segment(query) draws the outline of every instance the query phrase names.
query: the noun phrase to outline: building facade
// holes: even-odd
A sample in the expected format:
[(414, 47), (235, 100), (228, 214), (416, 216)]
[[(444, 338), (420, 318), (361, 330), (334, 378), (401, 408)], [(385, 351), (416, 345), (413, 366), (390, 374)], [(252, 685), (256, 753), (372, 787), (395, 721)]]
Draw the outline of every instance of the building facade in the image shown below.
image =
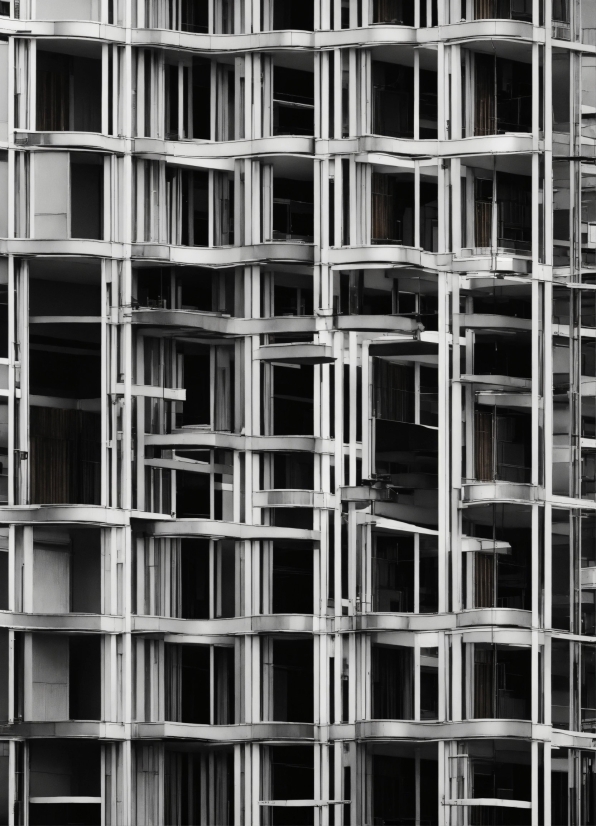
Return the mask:
[(579, 0), (8, 0), (0, 12), (0, 824), (323, 826), (394, 824), (418, 826), (588, 826), (596, 823), (596, 1)]

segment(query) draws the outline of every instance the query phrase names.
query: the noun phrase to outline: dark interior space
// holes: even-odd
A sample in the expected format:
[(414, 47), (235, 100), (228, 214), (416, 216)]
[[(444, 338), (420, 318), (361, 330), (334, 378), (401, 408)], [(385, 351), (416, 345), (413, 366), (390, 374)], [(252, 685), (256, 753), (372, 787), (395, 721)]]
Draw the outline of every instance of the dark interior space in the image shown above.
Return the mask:
[(215, 617), (231, 617), (236, 616), (236, 550), (234, 540), (221, 540), (216, 544), (215, 565), (215, 584), (216, 588), (215, 611)]
[(401, 138), (414, 138), (414, 71), (412, 67), (389, 63), (373, 61), (372, 67), (373, 89), (373, 134)]
[(399, 517), (432, 526), (437, 525), (438, 455), (437, 431), (420, 425), (393, 421), (376, 418), (375, 423), (375, 461), (376, 475), (391, 485), (397, 495), (397, 506), (399, 510)]
[(439, 581), (438, 558), (438, 545), (437, 538), (432, 536), (420, 536), (419, 547), (419, 613), (436, 613), (438, 609)]
[[(167, 203), (169, 242), (186, 246), (200, 246), (205, 247), (209, 245), (209, 173), (205, 171), (182, 168), (168, 165), (166, 172), (166, 184), (169, 194)], [(176, 193), (180, 191), (181, 205), (181, 211), (179, 207), (179, 200)]]
[(313, 530), (313, 509), (304, 507), (277, 507), (270, 509), (270, 524), (279, 527), (284, 527), (301, 529), (306, 530)]
[[(51, 315), (64, 316), (94, 316), (99, 319), (101, 315), (101, 288), (100, 283), (67, 281), (42, 277), (38, 278), (31, 276), (29, 284), (29, 311), (31, 316), (47, 316)], [(81, 330), (75, 325), (71, 325), (63, 330), (72, 329)]]
[(408, 26), (414, 26), (414, 0), (373, 0), (373, 9), (372, 22)]
[(37, 85), (36, 128), (41, 131), (64, 131), (101, 132), (102, 68), (100, 59), (69, 55), (37, 49)]
[(182, 0), (181, 7), (181, 18), (180, 27), (182, 31), (198, 33), (208, 33), (208, 15), (209, 7), (208, 0)]
[(210, 351), (208, 345), (190, 344), (184, 344), (182, 349), (184, 368), (186, 399), (182, 407), (182, 426), (197, 425), (209, 426), (211, 422), (211, 378)]
[(438, 75), (436, 71), (419, 69), (419, 133), (420, 139), (436, 139), (438, 134)]
[(29, 803), (29, 826), (102, 826), (101, 803), (69, 803), (43, 804)]
[(202, 518), (209, 519), (211, 515), (210, 494), (210, 478), (209, 474), (184, 471), (176, 471), (176, 514), (178, 518)]
[(490, 248), (496, 243), (497, 247), (510, 250), (519, 254), (527, 254), (531, 248), (531, 211), (532, 207), (531, 180), (530, 176), (496, 172), (497, 239), (492, 241), (493, 179), (486, 177), (477, 177), (475, 181), (475, 247), (480, 248)]
[(101, 463), (101, 445), (100, 441), (101, 425), (100, 415), (86, 411), (38, 407), (30, 407), (30, 504), (99, 504)]
[(273, 315), (278, 316), (310, 316), (314, 314), (313, 302), (312, 277), (297, 274), (288, 276), (280, 273), (274, 273), (274, 306)]
[[(211, 134), (210, 114), (211, 106), (211, 84), (210, 80), (211, 68), (210, 62), (193, 55), (192, 78), (192, 109), (193, 125), (192, 138), (198, 140), (210, 140)], [(208, 25), (205, 23), (205, 30)]]
[(435, 746), (422, 746), (419, 762), (419, 787), (416, 778), (416, 762), (413, 745), (403, 744), (396, 748), (386, 747), (382, 750), (390, 753), (372, 753), (372, 795), (373, 823), (404, 824), (415, 823), (418, 817), (416, 802), (416, 788), (420, 788), (419, 801), (419, 824), (436, 824), (438, 820), (439, 803), (438, 784), (438, 765)]
[[(488, 607), (511, 608), (522, 610), (531, 610), (531, 529), (522, 524), (514, 524), (510, 527), (503, 526), (503, 519), (496, 513), (493, 524), (472, 524), (464, 522), (464, 531), (465, 535), (488, 539), (501, 543), (508, 543), (509, 547), (506, 552), (496, 552), (476, 553), (474, 560), (474, 608)], [(555, 578), (556, 561), (553, 557), (553, 582)], [(556, 616), (555, 602), (553, 598), (553, 624)], [(466, 558), (465, 565), (473, 564), (471, 559)]]
[(340, 296), (339, 309), (342, 314), (383, 315), (391, 315), (393, 311), (394, 290), (391, 281), (389, 281), (388, 288), (384, 290), (369, 286), (369, 282), (366, 271), (358, 270), (352, 270), (348, 272), (340, 272)]
[(374, 547), (374, 554), (372, 560), (373, 594), (373, 610), (380, 612), (403, 612), (410, 613), (414, 611), (414, 535), (397, 537), (381, 535), (377, 535)]
[[(483, 19), (506, 19), (517, 20), (531, 22), (532, 16), (532, 0), (475, 0), (474, 7), (474, 19), (478, 20)], [(559, 19), (558, 14), (560, 7), (567, 6), (566, 0), (554, 0), (553, 5), (553, 20)]]
[(420, 648), (420, 716), (421, 720), (438, 720), (439, 693), (439, 655), (438, 648)]
[(414, 648), (399, 646), (388, 646), (373, 644), (372, 649), (372, 719), (411, 720), (414, 716)]
[(72, 635), (69, 639), (69, 719), (74, 720), (101, 720), (101, 637), (97, 635)]
[(273, 639), (273, 720), (280, 722), (313, 722), (313, 639), (301, 640), (287, 640)]
[(0, 629), (0, 721), (8, 721), (9, 715), (9, 633), (7, 629)]
[(291, 366), (279, 365), (273, 365), (271, 369), (273, 374), (273, 435), (312, 435), (314, 427), (313, 403), (314, 383), (314, 368), (310, 365)]
[[(29, 791), (31, 797), (87, 796), (94, 797), (101, 797), (101, 742), (88, 740), (33, 739), (29, 745)], [(40, 826), (49, 821), (39, 821)], [(56, 804), (52, 804), (46, 808), (50, 809)]]
[(313, 556), (311, 548), (291, 547), (282, 542), (276, 542), (273, 547), (272, 586), (272, 613), (309, 614), (313, 613)]
[(525, 319), (532, 319), (532, 305), (529, 291), (517, 287), (513, 290), (508, 290), (495, 286), (491, 289), (484, 289), (473, 296), (473, 314), (492, 314)]
[(8, 285), (4, 284), (0, 284), (0, 358), (8, 358), (9, 344), (8, 315)]
[[(211, 62), (201, 57), (193, 56), (192, 66), (182, 65), (182, 90), (180, 90), (180, 75), (178, 62), (166, 63), (164, 67), (165, 99), (165, 136), (167, 140), (178, 140), (183, 137), (198, 140), (209, 140), (211, 136), (210, 102), (211, 92), (210, 76), (211, 72)], [(179, 117), (181, 104), (183, 108), (181, 125)], [(183, 135), (179, 134), (182, 125)]]
[(104, 171), (103, 156), (99, 154), (83, 153), (71, 153), (71, 162), (70, 166), (71, 182), (71, 238), (103, 240), (103, 193)]
[[(570, 729), (570, 705), (571, 701), (570, 686), (571, 668), (570, 653), (570, 644), (568, 640), (554, 638), (552, 642), (551, 657), (551, 708), (552, 724), (554, 728), (566, 730)], [(574, 668), (574, 678), (577, 673)]]
[(476, 643), (474, 647), (474, 718), (483, 718), (517, 719), (524, 720), (530, 719), (531, 703), (531, 659), (530, 650), (511, 646)]
[(273, 87), (273, 135), (314, 135), (314, 73), (280, 66), (274, 66)]
[(193, 724), (210, 724), (210, 646), (198, 645), (181, 645), (165, 643), (165, 720)]
[(314, 203), (313, 180), (299, 180), (274, 176), (273, 187), (273, 240), (302, 241), (312, 243), (314, 231)]
[(313, 31), (314, 27), (314, 7), (313, 0), (274, 0), (273, 5), (273, 30), (285, 30), (292, 29), (296, 30)]
[(314, 750), (312, 746), (276, 746), (269, 746), (271, 773), (271, 788), (273, 800), (292, 800), (313, 799), (314, 793)]
[(0, 549), (0, 611), (8, 610), (9, 606), (8, 580), (9, 578), (9, 558), (8, 549)]
[(475, 333), (473, 370), (475, 375), (491, 375), (530, 379), (532, 374), (531, 369), (531, 341), (530, 334), (518, 332), (510, 336), (488, 333)]
[(273, 456), (273, 489), (291, 489), (312, 490), (314, 486), (314, 455), (301, 452), (289, 453), (275, 452)]
[(70, 530), (71, 542), (71, 613), (89, 613), (98, 614), (102, 613), (101, 598), (101, 529), (97, 528), (74, 529)]
[(532, 121), (532, 71), (531, 64), (501, 58), (491, 55), (475, 54), (476, 81), (475, 86), (475, 135), (501, 134), (508, 132), (530, 132)]
[(215, 271), (196, 267), (183, 267), (176, 270), (176, 285), (178, 294), (177, 305), (180, 309), (224, 313), (234, 315), (234, 286), (235, 274), (234, 270), (225, 270), (219, 269)]
[(517, 483), (529, 483), (531, 478), (531, 414), (524, 412), (502, 410), (478, 406), (475, 411), (475, 478), (479, 481), (507, 481)]
[(233, 724), (235, 720), (235, 680), (234, 647), (215, 646), (214, 651), (214, 667), (215, 671), (214, 678), (214, 711), (215, 715), (214, 724), (219, 725)]
[[(468, 749), (472, 780), (470, 797), (529, 801), (531, 797), (531, 767), (529, 743), (510, 744), (504, 741), (484, 741), (468, 742)], [(531, 810), (505, 807), (478, 807), (472, 809), (473, 822), (486, 823), (490, 826), (525, 826), (531, 824)]]
[(209, 595), (209, 540), (193, 539), (187, 539), (181, 540), (181, 563), (182, 573), (181, 577), (182, 595), (182, 617), (186, 619), (208, 619), (210, 614)]
[[(372, 179), (372, 214), (371, 237), (373, 243), (398, 244), (411, 247), (415, 245), (414, 227), (415, 219), (414, 211), (415, 203), (414, 177), (412, 173), (389, 174), (373, 172)], [(432, 251), (438, 250), (438, 207), (436, 183), (420, 180), (420, 248)]]
[(54, 335), (40, 335), (32, 331), (30, 335), (30, 354), (29, 391), (31, 395), (46, 396), (78, 400), (99, 399), (101, 394), (101, 350), (99, 325), (68, 324), (70, 325), (44, 325), (44, 332)]

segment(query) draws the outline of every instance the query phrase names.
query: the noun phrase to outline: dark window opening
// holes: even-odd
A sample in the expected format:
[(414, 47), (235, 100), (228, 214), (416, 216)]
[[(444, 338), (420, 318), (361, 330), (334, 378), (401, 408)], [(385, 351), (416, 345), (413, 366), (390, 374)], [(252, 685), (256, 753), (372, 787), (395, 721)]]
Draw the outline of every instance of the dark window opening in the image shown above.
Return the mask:
[(165, 720), (193, 724), (210, 724), (210, 650), (208, 646), (194, 645), (180, 645), (165, 643)]
[(314, 227), (314, 205), (313, 182), (278, 177), (274, 177), (273, 188), (273, 240), (301, 241), (311, 243), (313, 239)]
[(409, 26), (414, 26), (414, 0), (373, 0), (373, 23), (380, 23)]
[(373, 66), (373, 134), (399, 138), (414, 138), (414, 71), (411, 67), (374, 61)]
[(510, 646), (476, 643), (474, 647), (474, 705), (473, 718), (513, 719), (530, 720), (531, 700), (531, 652), (527, 649), (521, 649)]
[(101, 132), (102, 96), (102, 75), (101, 60), (84, 57), (65, 55), (39, 49), (37, 55), (37, 85), (36, 128), (41, 131), (66, 131)]
[(291, 548), (277, 542), (273, 547), (272, 586), (272, 613), (311, 614), (313, 610), (313, 557), (312, 550), (305, 548)]
[(69, 638), (69, 720), (101, 720), (101, 648), (102, 638), (98, 635), (74, 635)]
[(310, 72), (287, 68), (279, 66), (274, 66), (273, 91), (273, 135), (314, 135), (314, 74)]
[(73, 153), (71, 157), (70, 169), (71, 179), (71, 238), (103, 240), (103, 184), (104, 174), (103, 155), (90, 156), (84, 153)]
[(274, 639), (272, 664), (273, 676), (273, 720), (280, 722), (313, 722), (313, 640), (299, 640), (285, 641)]
[(176, 514), (178, 518), (211, 518), (210, 489), (210, 474), (185, 471), (176, 471)]
[(313, 0), (274, 0), (273, 7), (273, 30), (278, 30), (291, 29), (298, 30), (313, 31), (314, 27), (314, 7)]
[(506, 481), (518, 483), (529, 483), (531, 476), (531, 415), (510, 411), (506, 413), (497, 413), (497, 408), (484, 408), (478, 407), (475, 412), (475, 478), (479, 481)]
[(414, 649), (401, 646), (392, 646), (372, 645), (372, 719), (403, 720), (412, 720), (414, 716)]
[(298, 368), (276, 365), (272, 367), (273, 377), (273, 435), (312, 435), (314, 426), (313, 392), (314, 388), (313, 367), (309, 365), (302, 365)]
[(410, 613), (414, 611), (414, 536), (406, 536), (396, 538), (380, 535), (376, 537), (374, 555), (372, 561), (373, 593), (373, 610), (380, 612), (405, 612)]

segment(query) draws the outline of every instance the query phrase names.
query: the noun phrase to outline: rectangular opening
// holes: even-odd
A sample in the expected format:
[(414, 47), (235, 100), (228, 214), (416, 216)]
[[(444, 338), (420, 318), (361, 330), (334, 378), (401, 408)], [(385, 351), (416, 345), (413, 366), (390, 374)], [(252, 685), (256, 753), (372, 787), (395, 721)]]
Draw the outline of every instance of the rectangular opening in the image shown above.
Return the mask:
[(277, 638), (272, 640), (272, 719), (279, 722), (313, 722), (313, 639), (283, 640)]
[(280, 541), (273, 544), (272, 584), (272, 613), (309, 614), (313, 613), (313, 556), (311, 548), (292, 547), (287, 543)]
[(66, 131), (101, 132), (102, 69), (100, 56), (95, 57), (65, 54), (52, 50), (47, 50), (42, 47), (37, 50), (36, 77), (37, 88), (36, 129), (42, 131)]

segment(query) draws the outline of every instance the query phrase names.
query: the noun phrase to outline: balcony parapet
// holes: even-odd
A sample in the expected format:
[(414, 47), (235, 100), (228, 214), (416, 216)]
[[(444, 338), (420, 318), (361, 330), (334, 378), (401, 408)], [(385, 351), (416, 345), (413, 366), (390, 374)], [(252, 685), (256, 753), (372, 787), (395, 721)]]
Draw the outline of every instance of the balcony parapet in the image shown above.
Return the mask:
[(127, 512), (123, 510), (92, 505), (28, 505), (0, 507), (0, 524), (19, 524), (23, 525), (53, 523), (59, 522), (67, 524), (92, 524), (109, 527), (124, 527), (130, 524), (129, 516)]
[(155, 537), (195, 537), (224, 538), (236, 540), (265, 540), (288, 539), (311, 542), (320, 540), (320, 531), (267, 525), (250, 525), (234, 522), (203, 519), (173, 519), (162, 521), (154, 518), (143, 526), (144, 532)]
[(239, 434), (189, 428), (188, 430), (179, 430), (169, 434), (145, 435), (145, 444), (149, 446), (159, 446), (171, 449), (186, 449), (191, 447), (212, 448), (219, 448), (231, 450), (262, 452), (277, 452), (275, 451), (333, 454), (335, 449), (333, 440), (310, 436), (248, 436)]
[(299, 507), (325, 509), (335, 509), (335, 495), (330, 493), (317, 491), (305, 490), (289, 490), (277, 489), (275, 490), (265, 490), (253, 492), (253, 506), (263, 508), (288, 507)]
[(68, 721), (21, 721), (13, 723), (6, 723), (0, 724), (0, 737), (39, 738), (86, 738), (104, 740), (127, 740), (127, 727), (124, 723), (95, 721)]
[(138, 308), (118, 311), (120, 323), (130, 322), (135, 325), (144, 326), (151, 328), (171, 328), (186, 332), (194, 331), (219, 335), (239, 336), (284, 333), (305, 333), (328, 332), (334, 329), (376, 333), (391, 332), (417, 333), (423, 326), (414, 319), (405, 316), (377, 315), (299, 316), (260, 318), (236, 318), (222, 313), (156, 308)]
[(543, 724), (533, 724), (529, 721), (498, 719), (477, 719), (454, 722), (404, 721), (376, 720), (360, 721), (353, 723), (336, 724), (329, 727), (329, 738), (345, 740), (353, 739), (362, 740), (454, 740), (476, 738), (505, 739), (509, 738), (533, 740), (549, 742), (551, 738), (551, 727)]
[(539, 497), (537, 487), (530, 484), (509, 482), (505, 481), (485, 482), (478, 481), (464, 484), (462, 488), (462, 503), (504, 501), (516, 503), (521, 502), (525, 503), (538, 501)]
[(265, 722), (224, 725), (214, 725), (171, 722), (138, 722), (132, 724), (132, 736), (136, 739), (176, 739), (234, 743), (250, 741), (314, 741), (317, 727), (308, 723)]
[(123, 617), (110, 615), (63, 613), (59, 614), (49, 614), (21, 613), (5, 611), (0, 611), (0, 628), (7, 628), (22, 631), (48, 631), (117, 634), (123, 633), (125, 629)]
[(35, 147), (68, 149), (73, 148), (81, 148), (113, 153), (123, 155), (126, 150), (126, 139), (101, 133), (72, 131), (34, 131), (19, 129), (15, 131), (15, 143), (21, 147)]
[(204, 247), (194, 246), (176, 246), (163, 243), (137, 242), (132, 245), (132, 258), (147, 261), (153, 261), (160, 264), (168, 263), (212, 267), (228, 267), (240, 264), (253, 264), (273, 262), (292, 262), (310, 264), (314, 263), (314, 245), (297, 242), (267, 242), (245, 246)]

